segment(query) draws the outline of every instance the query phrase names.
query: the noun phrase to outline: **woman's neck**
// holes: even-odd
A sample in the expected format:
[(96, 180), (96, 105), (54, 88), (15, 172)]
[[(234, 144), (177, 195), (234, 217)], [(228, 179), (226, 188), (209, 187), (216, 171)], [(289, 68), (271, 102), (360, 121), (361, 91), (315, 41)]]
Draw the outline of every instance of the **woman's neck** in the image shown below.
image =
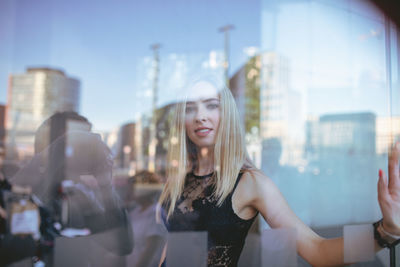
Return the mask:
[(197, 165), (196, 169), (194, 170), (194, 174), (199, 176), (206, 175), (213, 172), (214, 170), (214, 152), (213, 148), (208, 148), (204, 147), (199, 149)]

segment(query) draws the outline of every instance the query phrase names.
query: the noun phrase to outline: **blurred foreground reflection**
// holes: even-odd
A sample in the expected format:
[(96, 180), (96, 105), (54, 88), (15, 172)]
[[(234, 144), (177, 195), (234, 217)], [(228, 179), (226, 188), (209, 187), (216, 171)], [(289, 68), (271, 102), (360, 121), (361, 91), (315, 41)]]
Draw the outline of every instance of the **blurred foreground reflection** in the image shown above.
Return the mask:
[[(35, 154), (31, 161), (15, 174), (11, 180), (15, 184), (32, 188), (32, 196), (27, 198), (24, 203), (19, 200), (19, 205), (26, 206), (26, 202), (32, 202), (32, 208), (21, 208), (19, 215), (20, 219), (9, 224), (11, 230), (19, 225), (29, 225), (29, 212), (35, 209), (39, 210), (40, 234), (37, 245), (39, 251), (37, 256), (49, 266), (53, 265), (73, 266), (74, 261), (91, 263), (95, 266), (123, 265), (125, 260), (124, 256), (132, 252), (133, 242), (133, 236), (130, 222), (124, 205), (112, 184), (112, 159), (110, 151), (98, 135), (90, 132), (90, 123), (84, 118), (73, 112), (57, 113), (44, 122), (39, 128), (35, 137)], [(81, 248), (86, 251), (82, 257), (74, 254), (72, 248)], [(72, 249), (63, 249), (61, 255), (59, 250), (65, 246)], [(78, 236), (87, 236), (87, 238), (78, 238)]]

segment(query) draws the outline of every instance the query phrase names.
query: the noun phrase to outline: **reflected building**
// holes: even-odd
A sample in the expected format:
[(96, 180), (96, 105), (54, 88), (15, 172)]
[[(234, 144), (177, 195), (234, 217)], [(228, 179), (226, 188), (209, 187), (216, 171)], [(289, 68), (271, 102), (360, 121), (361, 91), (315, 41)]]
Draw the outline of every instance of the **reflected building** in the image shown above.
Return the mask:
[(290, 88), (290, 63), (287, 58), (275, 52), (266, 52), (261, 54), (261, 74), (260, 97), (260, 135), (262, 140), (266, 140), (272, 138), (279, 138), (282, 148), (282, 155), (279, 162), (283, 165), (303, 165), (303, 159), (302, 151), (303, 141), (303, 133), (301, 95), (299, 92), (295, 91)]
[[(312, 214), (311, 223), (318, 220), (318, 224), (327, 226), (339, 224), (343, 217), (348, 218), (351, 223), (359, 223), (368, 221), (375, 212), (376, 192), (376, 172), (377, 168), (376, 147), (376, 115), (367, 111), (360, 113), (331, 114), (318, 117), (310, 117), (307, 123), (305, 153), (309, 162), (307, 172), (312, 181), (310, 185), (313, 193), (311, 204)], [(353, 204), (349, 206), (347, 198), (340, 198), (338, 194), (353, 195)], [(334, 199), (336, 205), (326, 209)]]
[(390, 148), (396, 141), (400, 141), (400, 117), (396, 116), (388, 117), (378, 116), (376, 119), (376, 149), (378, 166), (381, 168), (386, 168), (387, 164), (387, 155)]
[(253, 128), (259, 129), (260, 125), (260, 80), (261, 60), (261, 56), (257, 55), (249, 59), (246, 64), (239, 69), (231, 78), (229, 82), (229, 87), (235, 100), (240, 115), (243, 122), (245, 126), (245, 130), (246, 134), (256, 131)]
[[(143, 115), (134, 122), (124, 124), (116, 131), (109, 136), (108, 144), (111, 148), (115, 156), (114, 172), (114, 176), (118, 178), (126, 178), (144, 170), (148, 170), (149, 162), (150, 128), (151, 118)], [(166, 170), (166, 158), (169, 139), (168, 140), (169, 135), (170, 123), (172, 119), (175, 104), (170, 104), (156, 110), (156, 144), (155, 171), (162, 177), (164, 177)]]
[[(169, 133), (176, 105), (175, 103), (161, 107), (156, 110), (156, 137), (155, 160), (155, 171), (162, 179), (165, 177), (167, 165), (167, 152), (169, 140)], [(144, 115), (136, 121), (134, 144), (135, 144), (135, 171), (147, 170), (149, 165), (150, 126), (151, 120), (150, 118)]]
[(271, 51), (261, 53), (261, 62), (260, 103), (260, 133), (262, 148), (261, 170), (272, 179), (284, 196), (291, 208), (296, 214), (300, 218), (306, 223), (310, 223), (309, 196), (309, 179), (303, 175), (305, 162), (303, 152), (304, 140), (304, 131), (302, 113), (302, 104), (301, 93), (292, 89), (290, 76), (291, 68), (290, 60), (282, 54)]
[(303, 175), (305, 165), (303, 152), (304, 140), (304, 131), (302, 113), (302, 104), (301, 93), (292, 89), (290, 76), (291, 72), (291, 67), (290, 60), (283, 55), (277, 52), (270, 51), (261, 54), (260, 114), (260, 132), (262, 148), (262, 158), (261, 163), (263, 172), (272, 179), (284, 196), (291, 208), (299, 218), (306, 223), (310, 223), (309, 196), (309, 179)]
[(163, 180), (166, 176), (167, 164), (168, 163), (167, 158), (168, 145), (170, 141), (170, 132), (172, 120), (173, 119), (176, 106), (176, 104), (172, 104), (166, 105), (156, 110), (156, 141), (157, 139), (156, 152), (155, 171)]
[(302, 147), (303, 143), (302, 131), (303, 127), (302, 122), (301, 94), (295, 91), (290, 88), (290, 73), (289, 60), (283, 56), (273, 52), (265, 52), (249, 59), (248, 62), (235, 73), (230, 80), (230, 88), (235, 99), (240, 115), (245, 127), (246, 139), (250, 157), (255, 161), (256, 165), (260, 166), (264, 160), (261, 149), (263, 140), (267, 140), (273, 138), (279, 138), (282, 150), (282, 154), (280, 161), (282, 165), (303, 165)]
[(240, 118), (244, 126), (247, 151), (251, 160), (259, 169), (261, 166), (261, 142), (259, 134), (260, 132), (260, 81), (261, 59), (261, 55), (257, 55), (250, 58), (245, 65), (240, 68), (230, 79), (229, 83), (229, 87), (235, 100), (239, 112)]
[(33, 153), (34, 134), (40, 124), (46, 119), (56, 112), (71, 111), (79, 112), (80, 88), (80, 81), (74, 78), (69, 77), (61, 70), (49, 68), (28, 68), (26, 73), (18, 74), (12, 74), (9, 78), (8, 96), (6, 118), (6, 158), (12, 160), (22, 160), (31, 157)]
[(368, 112), (363, 113), (358, 113), (336, 114), (324, 115), (320, 117), (309, 117), (307, 124), (307, 133), (306, 148), (307, 154), (310, 159), (321, 161), (325, 161), (329, 164), (334, 164), (324, 160), (327, 158), (338, 157), (339, 159), (343, 155), (355, 155), (374, 156), (376, 153), (376, 134), (375, 130), (376, 126), (376, 118), (375, 114)]
[(390, 146), (396, 141), (400, 141), (400, 117), (396, 116), (391, 117), (376, 117), (376, 153), (379, 155), (386, 155)]
[(135, 142), (135, 138), (136, 124), (132, 122), (125, 124), (121, 126), (118, 135), (118, 141), (116, 149), (117, 152), (115, 160), (116, 160), (116, 166), (121, 169), (127, 170), (127, 175), (134, 175), (129, 171), (136, 169), (130, 164), (135, 161), (136, 154), (135, 147), (136, 149)]
[(136, 121), (135, 134), (135, 139), (134, 139), (136, 150), (135, 148), (136, 154), (136, 171), (147, 170), (149, 161), (149, 156), (150, 134), (150, 130), (151, 118), (145, 114), (141, 115)]

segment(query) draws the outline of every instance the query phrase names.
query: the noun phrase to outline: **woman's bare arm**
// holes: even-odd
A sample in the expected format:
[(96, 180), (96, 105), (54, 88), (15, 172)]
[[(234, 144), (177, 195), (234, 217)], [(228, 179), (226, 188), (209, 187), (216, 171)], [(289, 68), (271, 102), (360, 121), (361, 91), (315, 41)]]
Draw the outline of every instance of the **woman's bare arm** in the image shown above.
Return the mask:
[[(272, 180), (267, 177), (260, 171), (254, 171), (245, 174), (240, 184), (241, 199), (245, 200), (249, 205), (247, 206), (258, 210), (272, 228), (291, 228), (296, 230), (297, 235), (296, 239), (298, 254), (313, 266), (335, 266), (344, 264), (344, 258), (343, 251), (344, 245), (343, 238), (326, 239), (319, 236), (300, 220), (290, 208), (288, 204)], [(375, 243), (375, 248), (377, 252), (381, 248)]]

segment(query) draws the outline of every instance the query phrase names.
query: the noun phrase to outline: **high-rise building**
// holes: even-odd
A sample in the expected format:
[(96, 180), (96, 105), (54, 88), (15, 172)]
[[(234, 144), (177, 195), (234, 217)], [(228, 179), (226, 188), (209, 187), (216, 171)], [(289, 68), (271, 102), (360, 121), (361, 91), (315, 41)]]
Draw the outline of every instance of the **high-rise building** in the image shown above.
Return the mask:
[(251, 160), (257, 167), (261, 167), (261, 153), (260, 126), (260, 80), (261, 58), (260, 54), (250, 58), (232, 77), (229, 82), (229, 87), (235, 100), (245, 131), (247, 151)]
[(286, 165), (302, 165), (302, 156), (303, 134), (301, 96), (299, 92), (295, 91), (290, 88), (290, 64), (287, 58), (275, 52), (265, 52), (261, 54), (261, 63), (260, 102), (260, 135), (262, 140), (277, 138), (281, 141), (282, 153), (280, 160), (281, 164)]
[[(243, 123), (245, 127), (245, 132), (249, 133), (259, 130), (260, 124), (260, 80), (261, 60), (261, 56), (257, 55), (249, 59), (231, 78), (229, 83), (229, 87), (233, 95)], [(253, 128), (257, 128), (257, 130)]]
[(28, 68), (26, 73), (18, 74), (12, 74), (9, 78), (8, 98), (7, 102), (6, 123), (6, 157), (13, 160), (18, 159), (24, 159), (33, 155), (33, 145), (35, 132), (40, 124), (47, 118), (56, 112), (69, 111), (79, 112), (80, 85), (80, 81), (74, 78), (67, 77), (63, 71), (57, 69), (47, 68)]
[(388, 148), (396, 141), (400, 141), (400, 116), (395, 116), (391, 117), (376, 117), (376, 153), (380, 155), (384, 154), (388, 152)]
[[(169, 141), (172, 118), (176, 107), (175, 103), (166, 105), (157, 109), (155, 113), (156, 117), (156, 136), (155, 159), (155, 171), (161, 178), (165, 177), (167, 167), (167, 153)], [(135, 171), (139, 172), (143, 170), (148, 170), (149, 156), (149, 146), (150, 142), (149, 133), (150, 118), (144, 115), (137, 120), (134, 134), (135, 154), (134, 158), (135, 160)]]
[(167, 158), (168, 146), (170, 142), (170, 132), (172, 120), (175, 112), (176, 106), (175, 102), (172, 104), (166, 105), (156, 110), (156, 140), (157, 138), (155, 170), (163, 180), (165, 177), (169, 162), (168, 163)]
[(141, 148), (136, 144), (136, 139), (137, 123), (132, 122), (128, 122), (115, 129), (111, 132), (107, 134), (106, 138), (103, 139), (109, 148), (114, 156), (113, 175), (118, 178), (122, 177), (126, 178), (135, 174), (137, 170), (137, 150)]
[[(308, 161), (308, 174), (312, 181), (310, 187), (313, 194), (311, 204), (311, 222), (326, 226), (338, 224), (344, 217), (353, 222), (363, 222), (379, 211), (375, 205), (376, 193), (376, 174), (377, 166), (376, 143), (376, 114), (369, 112), (360, 112), (358, 113), (349, 113), (324, 115), (318, 118), (310, 117), (307, 126), (306, 152)], [(356, 198), (351, 202), (355, 205), (350, 205), (346, 199), (338, 197), (338, 192), (345, 195), (352, 195)], [(336, 205), (328, 212), (325, 206), (334, 198)]]
[(117, 163), (118, 167), (125, 168), (129, 168), (130, 163), (135, 160), (136, 153), (135, 152), (135, 123), (127, 123), (120, 127), (119, 139), (120, 139), (118, 151), (116, 158), (118, 162)]
[(134, 141), (136, 149), (135, 148), (136, 156), (135, 155), (136, 162), (136, 171), (138, 172), (143, 170), (147, 170), (148, 168), (149, 157), (148, 156), (150, 140), (150, 127), (151, 119), (145, 113), (136, 120), (135, 133), (135, 137)]

